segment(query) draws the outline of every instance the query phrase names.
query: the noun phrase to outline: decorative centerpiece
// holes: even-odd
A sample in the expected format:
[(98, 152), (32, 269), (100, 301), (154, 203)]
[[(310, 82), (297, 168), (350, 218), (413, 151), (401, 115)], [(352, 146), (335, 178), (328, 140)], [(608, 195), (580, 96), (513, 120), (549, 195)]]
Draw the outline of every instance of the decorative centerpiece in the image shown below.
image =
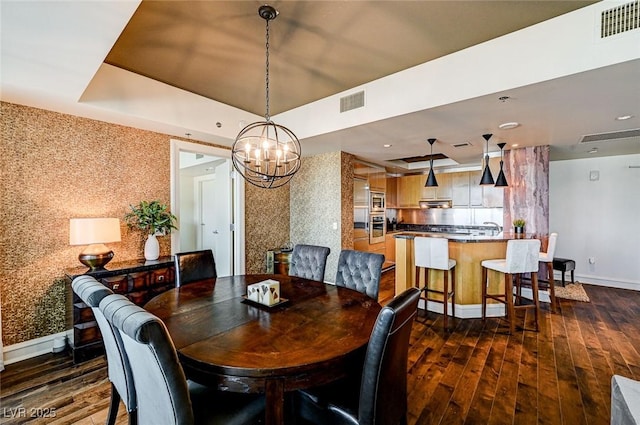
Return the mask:
[(160, 250), (157, 236), (162, 236), (170, 234), (174, 230), (178, 230), (174, 223), (178, 220), (175, 215), (171, 214), (167, 206), (156, 200), (152, 201), (142, 201), (137, 205), (130, 205), (131, 211), (123, 217), (127, 223), (128, 227), (144, 231), (148, 235), (145, 243), (144, 254), (146, 260), (156, 260), (159, 258)]
[(526, 223), (524, 219), (520, 218), (519, 219), (515, 219), (513, 222), (514, 228), (514, 233), (518, 234), (521, 233), (525, 233), (525, 225)]
[(280, 305), (288, 301), (288, 300), (280, 297), (280, 285), (278, 281), (270, 279), (252, 284), (247, 286), (247, 295), (243, 297), (245, 301), (262, 305), (269, 307)]

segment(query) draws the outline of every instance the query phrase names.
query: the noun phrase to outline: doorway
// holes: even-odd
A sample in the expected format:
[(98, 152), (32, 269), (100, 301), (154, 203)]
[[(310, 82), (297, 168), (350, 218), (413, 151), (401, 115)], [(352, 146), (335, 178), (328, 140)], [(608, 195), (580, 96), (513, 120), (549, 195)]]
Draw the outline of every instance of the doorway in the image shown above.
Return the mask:
[(243, 274), (245, 269), (244, 254), (244, 187), (242, 179), (235, 178), (231, 162), (231, 154), (229, 150), (176, 140), (171, 140), (171, 198), (172, 212), (178, 217), (178, 230), (172, 233), (172, 253), (208, 249), (213, 250), (218, 276)]

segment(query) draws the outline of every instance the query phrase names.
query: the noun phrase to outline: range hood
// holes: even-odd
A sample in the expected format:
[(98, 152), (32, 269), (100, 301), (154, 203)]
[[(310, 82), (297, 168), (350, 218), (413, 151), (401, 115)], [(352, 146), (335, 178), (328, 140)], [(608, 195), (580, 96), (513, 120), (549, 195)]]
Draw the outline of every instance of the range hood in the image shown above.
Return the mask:
[(431, 208), (451, 208), (452, 206), (452, 201), (450, 200), (420, 200), (419, 203), (420, 208), (428, 209)]

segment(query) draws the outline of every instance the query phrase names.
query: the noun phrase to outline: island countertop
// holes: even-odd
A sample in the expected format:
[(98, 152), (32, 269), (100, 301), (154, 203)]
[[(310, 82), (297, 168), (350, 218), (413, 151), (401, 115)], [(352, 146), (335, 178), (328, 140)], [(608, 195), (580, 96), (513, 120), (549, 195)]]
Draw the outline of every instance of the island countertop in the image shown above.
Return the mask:
[(404, 232), (393, 233), (393, 237), (397, 239), (413, 239), (416, 237), (431, 237), (446, 238), (452, 241), (464, 243), (493, 242), (505, 242), (514, 239), (534, 239), (538, 236), (534, 234), (519, 234), (508, 232), (502, 232), (496, 235), (476, 235), (456, 233), (426, 232), (406, 231)]

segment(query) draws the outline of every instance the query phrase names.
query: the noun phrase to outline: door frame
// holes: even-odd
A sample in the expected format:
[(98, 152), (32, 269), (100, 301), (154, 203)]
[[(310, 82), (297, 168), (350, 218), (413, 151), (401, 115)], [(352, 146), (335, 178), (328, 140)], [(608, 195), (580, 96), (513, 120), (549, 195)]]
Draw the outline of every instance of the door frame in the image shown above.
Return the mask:
[[(245, 193), (244, 180), (240, 178), (235, 170), (231, 165), (232, 198), (231, 205), (231, 216), (235, 227), (233, 238), (233, 275), (245, 274), (245, 223), (244, 219), (245, 213)], [(174, 139), (170, 139), (170, 201), (173, 214), (180, 218), (180, 183), (179, 179), (180, 161), (180, 150), (192, 153), (197, 153), (224, 158), (231, 161), (231, 150)], [(179, 229), (171, 233), (171, 254), (180, 253), (180, 236)]]

